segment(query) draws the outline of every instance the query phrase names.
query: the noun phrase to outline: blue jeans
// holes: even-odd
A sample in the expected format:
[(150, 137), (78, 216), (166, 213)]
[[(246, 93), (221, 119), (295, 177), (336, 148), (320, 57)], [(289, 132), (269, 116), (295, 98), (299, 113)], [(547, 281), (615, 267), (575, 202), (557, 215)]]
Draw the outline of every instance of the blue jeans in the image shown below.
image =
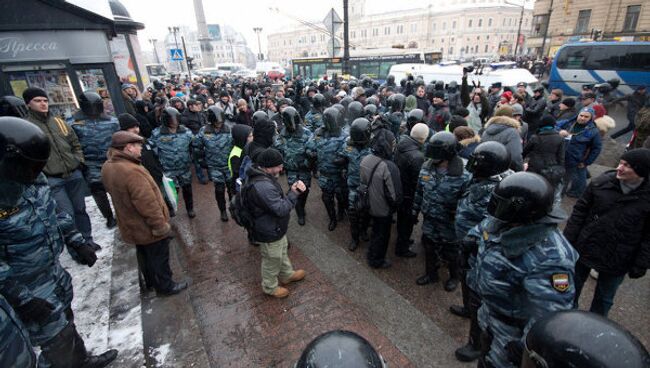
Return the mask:
[(86, 183), (80, 170), (76, 170), (68, 177), (64, 178), (48, 177), (48, 181), (53, 197), (56, 201), (58, 210), (66, 213), (70, 215), (74, 221), (77, 229), (82, 235), (86, 241), (92, 241), (91, 224), (89, 217), (86, 211), (85, 202), (85, 196), (88, 191)]
[(564, 189), (566, 194), (573, 197), (580, 197), (584, 191), (586, 187), (587, 183), (587, 167), (580, 168), (576, 167), (567, 167), (564, 181), (565, 187)]
[[(615, 276), (602, 273), (599, 273), (594, 296), (591, 305), (590, 312), (596, 313), (606, 317), (613, 304), (614, 298), (617, 290), (625, 278), (625, 275)], [(590, 268), (584, 265), (578, 261), (575, 266), (575, 282), (576, 292), (575, 296), (574, 307), (578, 308), (578, 301), (583, 287), (586, 280), (589, 276)]]

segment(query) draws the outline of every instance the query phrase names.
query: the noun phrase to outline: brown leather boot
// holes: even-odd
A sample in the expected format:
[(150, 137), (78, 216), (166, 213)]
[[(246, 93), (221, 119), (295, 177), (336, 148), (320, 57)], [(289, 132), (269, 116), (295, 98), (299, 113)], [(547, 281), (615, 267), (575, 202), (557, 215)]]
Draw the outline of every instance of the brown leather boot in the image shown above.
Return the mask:
[(276, 298), (284, 298), (288, 296), (289, 295), (289, 291), (286, 288), (278, 286), (275, 289), (271, 295), (272, 296)]
[(291, 276), (286, 280), (281, 283), (286, 284), (284, 285), (288, 284), (292, 282), (296, 282), (301, 280), (304, 279), (304, 278), (306, 274), (304, 270), (300, 269), (299, 270), (295, 270)]

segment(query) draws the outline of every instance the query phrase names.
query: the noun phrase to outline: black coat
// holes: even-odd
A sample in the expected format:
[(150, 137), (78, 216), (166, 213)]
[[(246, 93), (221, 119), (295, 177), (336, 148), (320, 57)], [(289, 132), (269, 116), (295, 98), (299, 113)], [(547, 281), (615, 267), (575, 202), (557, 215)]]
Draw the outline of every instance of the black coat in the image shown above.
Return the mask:
[[(545, 130), (533, 135), (527, 142), (523, 150), (523, 157), (528, 159), (528, 171), (544, 175), (543, 170), (556, 166), (558, 170), (564, 171), (565, 152), (564, 143), (565, 139), (559, 135), (560, 134), (553, 129), (549, 130)], [(546, 177), (552, 182), (551, 177)]]
[(616, 177), (616, 172), (612, 170), (605, 173), (591, 182), (582, 196), (575, 205), (571, 216), (564, 231), (566, 237), (576, 249), (580, 255), (579, 262), (602, 273), (613, 275), (622, 275), (630, 271), (632, 267), (646, 269), (650, 268), (650, 184), (647, 178), (638, 189), (626, 194), (621, 191), (619, 181)]
[(252, 229), (252, 236), (254, 241), (266, 243), (279, 240), (286, 234), (291, 212), (297, 201), (297, 195), (291, 191), (285, 195), (277, 179), (263, 172), (255, 164), (247, 170), (247, 181), (252, 181), (252, 187), (250, 191), (246, 191), (246, 202), (250, 209), (254, 218), (254, 225)]
[(207, 123), (207, 118), (203, 112), (193, 112), (187, 109), (181, 114), (181, 124), (186, 126), (194, 135), (198, 134), (201, 127)]
[(408, 200), (412, 200), (414, 197), (417, 184), (418, 183), (419, 173), (424, 162), (424, 157), (421, 144), (409, 136), (402, 138), (397, 146), (395, 162), (399, 168), (403, 194), (404, 199)]
[(524, 116), (525, 120), (529, 125), (529, 130), (532, 132), (536, 132), (538, 128), (540, 120), (545, 111), (546, 107), (546, 99), (542, 96), (531, 98), (530, 103), (525, 106), (525, 111)]

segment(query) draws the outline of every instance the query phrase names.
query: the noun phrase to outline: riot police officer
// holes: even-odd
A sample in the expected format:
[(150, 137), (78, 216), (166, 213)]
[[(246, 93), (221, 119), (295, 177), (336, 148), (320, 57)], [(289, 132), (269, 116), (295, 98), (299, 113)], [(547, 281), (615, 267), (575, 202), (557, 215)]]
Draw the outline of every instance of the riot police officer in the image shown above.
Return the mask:
[(83, 263), (92, 266), (97, 259), (93, 249), (76, 229), (70, 216), (64, 212), (58, 212), (46, 178), (42, 173), (50, 154), (50, 142), (40, 128), (25, 120), (13, 117), (1, 117), (0, 122), (0, 238), (0, 291), (16, 312), (29, 334), (32, 344), (40, 347), (41, 351), (39, 366), (64, 367), (104, 367), (116, 358), (117, 350), (110, 350), (98, 356), (92, 356), (87, 352), (74, 324), (71, 306), (73, 294), (70, 274), (61, 266), (58, 258), (65, 244), (76, 253)]
[(106, 227), (111, 228), (115, 227), (116, 223), (106, 191), (101, 180), (101, 169), (103, 164), (107, 159), (106, 155), (110, 147), (112, 134), (121, 129), (117, 119), (104, 114), (104, 106), (102, 97), (95, 92), (87, 91), (82, 94), (79, 99), (81, 110), (74, 114), (72, 126), (80, 142), (84, 156), (85, 162), (83, 173), (85, 179), (89, 186), (93, 198), (103, 216), (106, 220)]
[(386, 368), (385, 360), (380, 355), (366, 339), (353, 332), (342, 330), (336, 330), (324, 333), (311, 341), (303, 351), (299, 359), (294, 368), (344, 367), (366, 368)]
[(336, 164), (337, 154), (343, 151), (345, 143), (346, 137), (341, 130), (340, 123), (341, 115), (336, 108), (331, 107), (326, 109), (323, 113), (323, 126), (317, 129), (314, 135), (307, 145), (307, 152), (311, 157), (316, 159), (319, 174), (318, 178), (318, 182), (322, 192), (322, 200), (327, 211), (330, 220), (328, 226), (329, 231), (333, 231), (337, 225), (337, 216), (336, 212), (335, 195), (338, 203), (339, 212), (344, 211), (347, 207), (347, 194), (345, 190), (346, 185), (343, 181), (342, 176), (342, 167)]
[(425, 250), (425, 274), (416, 280), (418, 285), (424, 285), (438, 281), (438, 269), (442, 260), (447, 262), (449, 273), (449, 277), (445, 284), (445, 290), (452, 291), (456, 288), (459, 282), (459, 268), (457, 263), (459, 250), (454, 229), (454, 213), (458, 202), (469, 180), (469, 173), (464, 170), (462, 158), (458, 157), (459, 145), (454, 135), (448, 132), (439, 132), (432, 136), (427, 145), (425, 155), (427, 159), (420, 172), (414, 199), (413, 210), (414, 219), (420, 211), (423, 215), (422, 236), (422, 244)]
[(232, 149), (233, 142), (230, 128), (225, 123), (225, 114), (223, 110), (216, 106), (212, 106), (208, 109), (207, 116), (209, 124), (202, 127), (193, 142), (194, 152), (198, 157), (203, 159), (207, 165), (209, 178), (213, 182), (215, 191), (215, 197), (220, 213), (221, 221), (225, 222), (228, 221), (225, 194), (227, 188), (229, 197), (233, 195), (231, 186), (228, 184), (231, 182), (230, 171), (228, 168), (228, 161), (229, 155)]
[(312, 132), (314, 132), (323, 125), (323, 113), (325, 108), (326, 102), (325, 97), (321, 94), (315, 94), (311, 100), (311, 108), (305, 116), (305, 124), (308, 129)]
[(520, 172), (509, 176), (497, 184), (487, 206), (489, 216), (469, 232), (469, 236), (476, 238), (478, 242), (477, 261), (468, 275), (467, 284), (479, 294), (482, 302), (478, 312), (478, 320), (481, 331), (481, 349), (483, 354), (479, 359), (479, 367), (515, 367), (520, 365), (521, 355), (516, 353), (524, 334), (536, 320), (551, 312), (572, 309), (575, 294), (574, 269), (578, 255), (556, 226), (567, 217), (559, 207), (553, 212), (554, 189), (542, 176), (532, 173)]
[(399, 132), (401, 125), (404, 120), (404, 115), (403, 110), (405, 106), (406, 102), (406, 97), (402, 94), (396, 94), (389, 98), (390, 102), (389, 105), (390, 111), (384, 115), (389, 123), (389, 128), (393, 134), (397, 137), (399, 136)]
[(194, 219), (195, 215), (193, 207), (193, 200), (191, 174), (190, 166), (192, 162), (190, 150), (194, 138), (190, 130), (179, 124), (181, 114), (174, 107), (168, 107), (163, 110), (161, 117), (162, 125), (153, 131), (149, 141), (158, 156), (163, 168), (165, 175), (174, 180), (175, 184), (182, 189), (182, 193), (184, 200), (186, 209), (189, 217)]
[[(458, 204), (455, 221), (456, 239), (463, 240), (471, 228), (481, 222), (487, 215), (487, 206), (494, 187), (504, 178), (514, 172), (508, 169), (510, 162), (510, 155), (503, 144), (491, 141), (479, 144), (468, 160), (466, 168), (473, 176)], [(480, 299), (475, 290), (467, 285), (466, 278), (466, 272), (470, 263), (474, 264), (476, 247), (470, 239), (467, 248), (461, 247), (461, 285), (463, 305), (451, 305), (450, 310), (453, 314), (470, 319), (469, 341), (466, 345), (456, 350), (455, 355), (460, 361), (472, 361), (480, 357), (480, 329), (478, 325), (477, 312), (480, 305)]]
[(306, 190), (300, 193), (295, 208), (299, 225), (305, 225), (305, 207), (308, 196), (311, 183), (311, 173), (309, 167), (309, 158), (307, 154), (307, 143), (312, 137), (312, 133), (302, 125), (298, 111), (292, 107), (286, 107), (281, 114), (282, 122), (283, 126), (276, 140), (275, 147), (283, 154), (284, 160), (284, 168), (286, 171), (289, 188), (296, 182), (300, 180), (305, 184)]
[(0, 116), (10, 116), (22, 118), (26, 118), (28, 114), (28, 110), (26, 105), (24, 101), (20, 98), (15, 96), (8, 95), (0, 98)]
[[(366, 231), (368, 226), (368, 218), (366, 213), (357, 212), (357, 192), (360, 182), (360, 167), (361, 160), (371, 152), (369, 147), (371, 131), (370, 121), (362, 116), (354, 120), (350, 127), (350, 135), (344, 150), (340, 153), (342, 160), (340, 161), (346, 168), (347, 176), (348, 198), (348, 214), (350, 223), (351, 241), (348, 247), (349, 251), (354, 251), (358, 246), (361, 238), (368, 240)], [(353, 102), (349, 105), (352, 105), (359, 102)]]

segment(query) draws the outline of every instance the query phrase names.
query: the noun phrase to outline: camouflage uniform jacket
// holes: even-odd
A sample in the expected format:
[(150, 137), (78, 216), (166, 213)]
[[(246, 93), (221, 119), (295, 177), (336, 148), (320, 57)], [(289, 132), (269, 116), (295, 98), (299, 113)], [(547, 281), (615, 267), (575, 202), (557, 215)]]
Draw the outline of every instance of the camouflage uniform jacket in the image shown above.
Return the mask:
[(339, 154), (347, 159), (347, 186), (351, 192), (356, 192), (360, 183), (360, 163), (363, 158), (371, 153), (370, 147), (360, 147), (352, 144), (349, 140), (344, 150)]
[(153, 131), (149, 141), (154, 151), (158, 156), (161, 164), (165, 173), (173, 177), (185, 177), (190, 172), (190, 168), (192, 161), (190, 153), (190, 148), (194, 138), (190, 130), (181, 125), (178, 128), (176, 133), (169, 132), (168, 128), (164, 126), (157, 128)]
[(194, 152), (198, 157), (204, 158), (207, 165), (210, 178), (213, 182), (224, 183), (229, 179), (228, 159), (233, 146), (233, 141), (230, 128), (224, 124), (219, 131), (216, 131), (213, 125), (209, 125), (203, 126), (195, 137), (193, 142)]
[(116, 118), (110, 116), (110, 120), (96, 120), (92, 119), (76, 120), (72, 122), (71, 126), (78, 138), (80, 142), (84, 156), (86, 169), (84, 173), (84, 177), (88, 183), (94, 183), (101, 182), (101, 168), (103, 164), (107, 159), (106, 155), (111, 145), (112, 134), (119, 131), (120, 127)]
[(294, 133), (290, 133), (284, 127), (276, 137), (275, 147), (283, 154), (284, 160), (284, 168), (288, 171), (299, 172), (297, 171), (308, 172), (309, 168), (307, 149), (307, 144), (313, 135), (309, 130), (299, 125)]

